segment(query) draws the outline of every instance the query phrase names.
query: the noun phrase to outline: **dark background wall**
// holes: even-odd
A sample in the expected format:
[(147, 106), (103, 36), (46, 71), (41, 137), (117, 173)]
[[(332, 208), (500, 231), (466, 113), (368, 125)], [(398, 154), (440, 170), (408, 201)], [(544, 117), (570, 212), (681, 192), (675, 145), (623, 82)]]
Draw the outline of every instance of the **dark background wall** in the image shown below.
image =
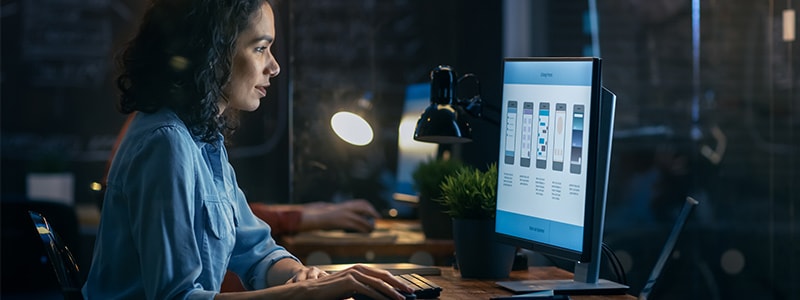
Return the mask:
[[(798, 298), (797, 277), (799, 246), (797, 181), (800, 117), (797, 92), (800, 82), (797, 73), (799, 53), (795, 43), (782, 40), (782, 10), (789, 8), (798, 10), (797, 3), (765, 1), (698, 1), (696, 8), (688, 1), (598, 1), (600, 21), (600, 42), (604, 64), (604, 83), (619, 95), (605, 241), (620, 252), (631, 256), (629, 275), (635, 288), (642, 286), (685, 196), (690, 194), (701, 202), (679, 241), (677, 250), (670, 258), (653, 296), (666, 299), (691, 298), (743, 299), (750, 298), (789, 299)], [(693, 12), (698, 21), (693, 30)], [(693, 32), (697, 33), (698, 40), (693, 42)], [(719, 156), (710, 155), (713, 149)]]
[(25, 178), (27, 172), (73, 172), (76, 178), (75, 198), (81, 201), (89, 201), (88, 188), (90, 181), (102, 179), (105, 161), (118, 129), (125, 117), (115, 111), (115, 92), (113, 87), (111, 54), (125, 39), (139, 15), (143, 5), (135, 1), (116, 3), (73, 1), (45, 0), (27, 1), (2, 1), (2, 73), (0, 73), (2, 121), (1, 149), (2, 155), (2, 194), (23, 194), (25, 190)]
[[(0, 191), (4, 194), (24, 195), (26, 190), (26, 174), (33, 172), (70, 172), (75, 176), (74, 197), (76, 203), (92, 203), (99, 200), (89, 189), (90, 183), (103, 179), (107, 159), (126, 116), (116, 111), (117, 93), (114, 83), (116, 74), (113, 58), (134, 31), (146, 1), (94, 1), (32, 0), (32, 1), (3, 1), (1, 98), (2, 120), (0, 149), (2, 164)], [(242, 115), (242, 127), (230, 142), (229, 152), (233, 165), (244, 175), (239, 178), (245, 193), (252, 198), (262, 201), (288, 202), (289, 196), (289, 121), (291, 117), (288, 90), (291, 68), (286, 67), (257, 112)], [(274, 52), (284, 66), (288, 65), (288, 43), (277, 43)], [(288, 19), (288, 7), (279, 6), (279, 17)], [(278, 35), (288, 35), (287, 26), (278, 26)]]
[[(478, 74), (482, 84), (484, 101), (498, 105), (500, 96), (499, 74), (501, 65), (501, 2), (488, 1), (291, 1), (292, 84), (294, 112), (294, 155), (293, 198), (295, 202), (334, 201), (350, 198), (366, 198), (382, 210), (394, 206), (392, 196), (397, 157), (397, 130), (402, 112), (406, 85), (429, 82), (429, 72), (439, 64), (451, 65), (461, 75), (469, 72)], [(331, 115), (340, 109), (352, 104), (365, 93), (372, 94), (371, 116), (376, 135), (373, 143), (363, 147), (352, 146), (335, 137), (328, 123)], [(466, 145), (461, 149), (464, 159), (480, 167), (496, 159), (497, 128), (475, 119), (476, 137), (481, 142)]]

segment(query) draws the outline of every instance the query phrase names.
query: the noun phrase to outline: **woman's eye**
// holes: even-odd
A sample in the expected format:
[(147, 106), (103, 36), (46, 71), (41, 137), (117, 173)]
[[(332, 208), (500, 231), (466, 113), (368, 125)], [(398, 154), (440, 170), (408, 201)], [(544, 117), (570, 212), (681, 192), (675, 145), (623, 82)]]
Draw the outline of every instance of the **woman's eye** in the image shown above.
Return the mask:
[(263, 53), (267, 50), (267, 47), (263, 46), (261, 47), (257, 47), (255, 50), (256, 52)]

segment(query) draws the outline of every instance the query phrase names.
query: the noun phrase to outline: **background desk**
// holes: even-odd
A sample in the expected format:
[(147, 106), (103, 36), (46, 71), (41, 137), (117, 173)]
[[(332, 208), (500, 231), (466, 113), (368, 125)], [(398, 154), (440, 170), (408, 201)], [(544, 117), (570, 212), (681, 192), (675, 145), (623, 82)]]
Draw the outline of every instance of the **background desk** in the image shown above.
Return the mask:
[[(441, 271), (441, 276), (435, 276), (429, 275), (424, 277), (434, 282), (443, 288), (442, 292), (439, 299), (445, 300), (488, 299), (493, 296), (513, 295), (511, 292), (496, 285), (496, 280), (488, 280), (462, 279), (458, 271), (450, 267), (440, 267)], [(520, 280), (543, 279), (569, 279), (573, 278), (573, 274), (568, 271), (554, 267), (529, 267), (528, 271), (512, 271), (509, 279), (501, 279), (504, 280)], [(570, 297), (575, 300), (588, 299), (606, 299), (635, 300), (636, 298), (630, 295), (576, 295)]]
[(280, 244), (307, 264), (317, 265), (322, 264), (363, 263), (395, 263), (408, 262), (427, 265), (451, 266), (454, 255), (454, 246), (452, 240), (434, 240), (426, 239), (420, 228), (419, 221), (413, 220), (402, 220), (382, 219), (376, 221), (376, 229), (371, 235), (357, 234), (349, 234), (341, 232), (310, 232), (281, 238)]

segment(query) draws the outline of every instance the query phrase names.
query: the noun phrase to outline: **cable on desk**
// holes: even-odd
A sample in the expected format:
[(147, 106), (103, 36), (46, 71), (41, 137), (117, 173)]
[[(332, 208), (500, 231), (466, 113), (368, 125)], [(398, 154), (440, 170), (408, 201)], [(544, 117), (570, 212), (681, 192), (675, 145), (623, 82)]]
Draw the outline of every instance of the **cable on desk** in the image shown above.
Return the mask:
[(613, 250), (603, 241), (602, 246), (603, 253), (604, 251), (612, 268), (616, 276), (618, 281), (622, 284), (627, 285), (627, 280), (624, 268)]

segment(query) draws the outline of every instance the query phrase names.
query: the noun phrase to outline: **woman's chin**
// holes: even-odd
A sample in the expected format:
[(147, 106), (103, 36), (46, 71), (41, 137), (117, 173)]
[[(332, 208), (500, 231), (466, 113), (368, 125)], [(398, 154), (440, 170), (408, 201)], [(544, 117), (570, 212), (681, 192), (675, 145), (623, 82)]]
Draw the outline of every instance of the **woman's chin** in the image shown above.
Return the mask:
[(243, 111), (252, 112), (258, 109), (260, 105), (260, 100), (252, 103), (248, 103), (248, 105), (240, 108), (239, 109)]

